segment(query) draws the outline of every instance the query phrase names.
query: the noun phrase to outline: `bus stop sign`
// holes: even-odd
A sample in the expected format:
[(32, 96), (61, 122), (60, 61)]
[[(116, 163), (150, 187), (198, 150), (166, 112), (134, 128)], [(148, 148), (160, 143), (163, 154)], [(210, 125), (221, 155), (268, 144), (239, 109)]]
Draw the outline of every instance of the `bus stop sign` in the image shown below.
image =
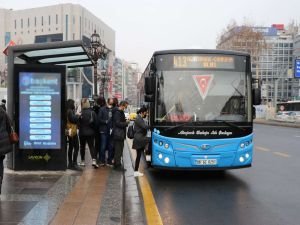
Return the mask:
[(295, 79), (296, 78), (300, 78), (300, 59), (296, 59), (295, 61), (294, 74)]

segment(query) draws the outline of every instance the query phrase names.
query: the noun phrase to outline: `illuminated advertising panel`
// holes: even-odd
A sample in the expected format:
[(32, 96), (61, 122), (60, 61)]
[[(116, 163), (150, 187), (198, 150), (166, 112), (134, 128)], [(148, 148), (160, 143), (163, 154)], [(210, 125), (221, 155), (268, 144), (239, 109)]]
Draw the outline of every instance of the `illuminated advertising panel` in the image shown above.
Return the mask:
[(62, 128), (61, 119), (62, 115), (61, 114), (61, 74), (57, 72), (19, 72), (19, 135), (20, 139), (19, 144), (19, 149), (61, 149), (61, 126)]
[(295, 79), (296, 78), (300, 78), (300, 59), (296, 59), (295, 61), (294, 74)]

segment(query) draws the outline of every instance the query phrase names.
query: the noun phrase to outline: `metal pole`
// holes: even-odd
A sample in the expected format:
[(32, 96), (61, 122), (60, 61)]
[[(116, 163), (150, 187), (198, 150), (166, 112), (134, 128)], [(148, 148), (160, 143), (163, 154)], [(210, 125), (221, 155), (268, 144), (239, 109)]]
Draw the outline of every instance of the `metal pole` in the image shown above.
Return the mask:
[(97, 95), (98, 90), (97, 89), (97, 61), (95, 61), (94, 64), (94, 95)]
[(277, 79), (279, 78), (275, 79), (275, 86), (274, 101), (274, 108), (276, 109), (277, 104), (277, 100), (278, 92), (277, 94), (278, 90), (278, 83), (279, 79)]

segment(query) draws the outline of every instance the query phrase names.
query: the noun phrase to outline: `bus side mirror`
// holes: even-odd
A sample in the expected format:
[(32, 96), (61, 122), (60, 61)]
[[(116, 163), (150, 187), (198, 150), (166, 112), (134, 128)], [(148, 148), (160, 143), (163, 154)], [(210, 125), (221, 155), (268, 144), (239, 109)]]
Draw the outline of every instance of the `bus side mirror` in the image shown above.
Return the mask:
[(145, 92), (145, 102), (154, 102), (155, 86), (155, 77), (145, 77), (145, 84), (144, 88)]
[(261, 92), (260, 88), (256, 88), (252, 90), (253, 104), (254, 105), (260, 105), (261, 103)]
[(144, 88), (145, 90), (145, 94), (148, 95), (154, 94), (155, 90), (155, 77), (145, 77), (145, 84)]
[(253, 77), (252, 82), (252, 87), (253, 85), (252, 93), (253, 105), (260, 105), (261, 103), (261, 89), (260, 80), (258, 79), (254, 79)]

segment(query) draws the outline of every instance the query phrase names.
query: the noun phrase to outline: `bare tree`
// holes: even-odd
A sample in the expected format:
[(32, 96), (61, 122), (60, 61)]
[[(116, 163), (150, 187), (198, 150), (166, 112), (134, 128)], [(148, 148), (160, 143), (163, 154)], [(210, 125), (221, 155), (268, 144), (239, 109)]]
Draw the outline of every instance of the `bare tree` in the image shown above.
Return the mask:
[(256, 73), (256, 78), (258, 78), (259, 64), (259, 57), (263, 51), (267, 49), (267, 44), (265, 39), (263, 35), (259, 30), (255, 30), (252, 26), (245, 24), (241, 26), (237, 26), (236, 22), (231, 22), (224, 31), (223, 30), (217, 41), (217, 49), (240, 51), (247, 52), (251, 55), (252, 69), (254, 69)]

